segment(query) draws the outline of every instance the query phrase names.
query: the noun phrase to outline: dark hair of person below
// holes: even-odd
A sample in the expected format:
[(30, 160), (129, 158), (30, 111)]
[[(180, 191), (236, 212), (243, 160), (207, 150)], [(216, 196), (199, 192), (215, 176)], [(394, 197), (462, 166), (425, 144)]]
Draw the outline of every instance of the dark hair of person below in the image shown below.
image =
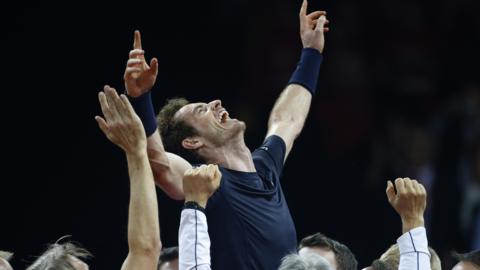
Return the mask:
[(480, 250), (476, 250), (466, 253), (462, 253), (452, 252), (452, 256), (459, 261), (468, 262), (474, 265), (478, 268), (480, 269)]
[(298, 250), (304, 247), (319, 247), (328, 249), (334, 252), (337, 263), (338, 270), (357, 270), (358, 263), (354, 255), (351, 251), (347, 246), (320, 233), (315, 233), (304, 238), (299, 242)]
[(162, 249), (159, 259), (158, 267), (160, 268), (160, 266), (164, 263), (172, 261), (176, 259), (178, 259), (179, 250), (177, 246), (173, 247), (171, 247)]

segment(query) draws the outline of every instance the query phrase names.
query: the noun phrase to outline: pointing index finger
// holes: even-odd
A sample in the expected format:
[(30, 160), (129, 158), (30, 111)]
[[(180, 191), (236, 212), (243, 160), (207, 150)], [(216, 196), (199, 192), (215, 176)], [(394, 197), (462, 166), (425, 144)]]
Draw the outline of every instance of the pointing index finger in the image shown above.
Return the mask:
[(302, 5), (300, 11), (300, 16), (302, 17), (306, 16), (307, 8), (307, 4), (308, 6), (307, 0), (303, 0)]
[(135, 30), (134, 37), (134, 43), (133, 48), (136, 49), (142, 49), (141, 38), (140, 32), (139, 30)]

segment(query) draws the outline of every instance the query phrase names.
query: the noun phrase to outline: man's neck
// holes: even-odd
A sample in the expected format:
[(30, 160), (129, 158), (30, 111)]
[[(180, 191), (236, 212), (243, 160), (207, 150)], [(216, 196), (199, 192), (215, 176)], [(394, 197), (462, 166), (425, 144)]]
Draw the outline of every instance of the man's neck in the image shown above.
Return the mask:
[(246, 146), (242, 136), (239, 138), (230, 140), (229, 143), (219, 147), (215, 147), (214, 149), (206, 150), (203, 156), (207, 157), (206, 159), (208, 163), (212, 163), (217, 164), (225, 168), (238, 171), (245, 172), (256, 172), (254, 165), (250, 149)]

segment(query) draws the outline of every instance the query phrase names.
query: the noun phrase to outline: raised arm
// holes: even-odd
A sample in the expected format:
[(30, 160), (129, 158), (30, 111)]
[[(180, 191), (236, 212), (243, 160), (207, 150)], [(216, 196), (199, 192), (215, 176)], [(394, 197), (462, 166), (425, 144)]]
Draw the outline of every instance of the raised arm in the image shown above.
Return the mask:
[(426, 191), (424, 187), (415, 180), (407, 178), (399, 178), (395, 180), (395, 185), (389, 180), (387, 184), (386, 194), (389, 202), (401, 218), (402, 224), (402, 234), (397, 240), (399, 247), (400, 257), (399, 270), (409, 270), (413, 269), (422, 270), (431, 270), (430, 257), (426, 232), (424, 225), (424, 213), (426, 206)]
[(209, 198), (219, 187), (221, 179), (221, 173), (216, 165), (210, 164), (191, 169), (186, 172), (183, 179), (183, 184), (185, 195), (185, 204), (181, 214), (181, 218), (179, 230), (179, 270), (210, 270), (210, 240), (209, 236), (206, 216), (204, 212)]
[(179, 200), (184, 199), (182, 184), (182, 178), (185, 171), (192, 167), (187, 161), (176, 155), (165, 151), (160, 134), (158, 131), (150, 91), (155, 83), (158, 72), (158, 59), (152, 58), (149, 65), (147, 64), (142, 47), (140, 32), (135, 30), (133, 49), (130, 51), (126, 69), (124, 75), (125, 87), (133, 107), (140, 118), (144, 126), (147, 138), (147, 150), (155, 181), (171, 198)]
[(309, 111), (312, 97), (316, 89), (318, 74), (322, 58), (322, 54), (324, 47), (324, 33), (328, 31), (326, 25), (328, 22), (325, 11), (317, 11), (307, 14), (307, 1), (304, 0), (299, 14), (300, 20), (300, 34), (303, 46), (302, 54), (300, 61), (287, 86), (283, 91), (274, 106), (269, 118), (267, 136), (276, 135), (282, 138), (286, 144), (286, 159), (293, 145), (294, 141), (300, 133), (303, 128), (307, 115)]
[(95, 117), (101, 129), (108, 139), (124, 150), (126, 154), (130, 179), (130, 197), (128, 227), (128, 239), (129, 253), (122, 266), (122, 270), (145, 269), (156, 270), (161, 249), (160, 230), (159, 226), (158, 209), (155, 185), (147, 154), (147, 143), (144, 129), (140, 120), (134, 111), (125, 94), (119, 97), (114, 89), (109, 87), (105, 87), (104, 92), (99, 92), (99, 98), (101, 106), (105, 119), (98, 116)]

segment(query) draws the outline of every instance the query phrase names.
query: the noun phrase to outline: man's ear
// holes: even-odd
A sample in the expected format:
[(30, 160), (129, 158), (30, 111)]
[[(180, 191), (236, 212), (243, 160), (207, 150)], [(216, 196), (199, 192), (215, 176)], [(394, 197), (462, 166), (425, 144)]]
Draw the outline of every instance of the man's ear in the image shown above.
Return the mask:
[(194, 150), (198, 149), (204, 145), (204, 143), (197, 137), (187, 137), (189, 138), (185, 138), (182, 142), (182, 146), (186, 149), (190, 150)]

